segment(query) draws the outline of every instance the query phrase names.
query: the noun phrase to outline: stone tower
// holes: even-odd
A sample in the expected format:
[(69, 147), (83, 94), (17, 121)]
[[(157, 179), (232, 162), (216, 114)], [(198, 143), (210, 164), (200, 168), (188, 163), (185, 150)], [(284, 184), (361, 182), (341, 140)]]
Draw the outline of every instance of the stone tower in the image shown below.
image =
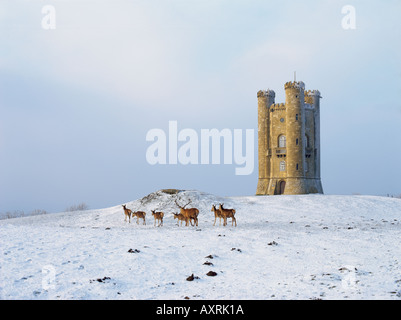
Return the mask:
[(285, 83), (285, 103), (275, 104), (275, 92), (271, 90), (262, 90), (257, 93), (258, 101), (258, 123), (259, 177), (256, 195), (296, 194), (323, 193), (320, 175), (320, 96), (319, 90), (305, 91), (304, 83), (295, 81)]

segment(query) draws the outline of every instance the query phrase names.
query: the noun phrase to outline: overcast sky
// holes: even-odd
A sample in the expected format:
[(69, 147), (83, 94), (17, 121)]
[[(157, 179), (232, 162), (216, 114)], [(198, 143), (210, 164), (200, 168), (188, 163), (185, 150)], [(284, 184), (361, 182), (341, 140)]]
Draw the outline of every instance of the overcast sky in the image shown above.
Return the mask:
[[(284, 102), (284, 83), (293, 79), (294, 70), (307, 88), (321, 91), (321, 164), (323, 189), (326, 194), (363, 194), (380, 195), (401, 194), (401, 1), (320, 1), (150, 0), (143, 1), (103, 0), (2, 0), (0, 4), (0, 211), (44, 209), (51, 212), (60, 211), (71, 205), (84, 202), (91, 208), (102, 208), (134, 200), (162, 188), (195, 189), (220, 195), (254, 195), (257, 183), (257, 90), (270, 88), (276, 92), (276, 102)], [(150, 165), (146, 160), (146, 150), (151, 143), (146, 141), (147, 131), (158, 127), (168, 133), (169, 120), (177, 121), (178, 129), (191, 128), (200, 134), (201, 129), (230, 129), (255, 130), (255, 169), (252, 175), (235, 176), (236, 165)], [(355, 9), (355, 29), (344, 29), (342, 7), (351, 4)], [(55, 29), (43, 29), (42, 21), (48, 17), (45, 5), (53, 6), (56, 14)]]

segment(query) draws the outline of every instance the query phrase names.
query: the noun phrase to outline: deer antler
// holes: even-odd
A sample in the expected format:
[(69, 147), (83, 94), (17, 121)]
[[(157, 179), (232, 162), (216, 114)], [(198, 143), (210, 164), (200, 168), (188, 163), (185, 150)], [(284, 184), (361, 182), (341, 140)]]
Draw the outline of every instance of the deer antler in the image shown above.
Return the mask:
[(189, 200), (189, 202), (184, 205), (184, 208), (191, 203), (191, 200)]
[(183, 206), (179, 205), (176, 199), (174, 200), (177, 206), (183, 209), (185, 209), (186, 206), (191, 203), (191, 199), (187, 202), (189, 203), (187, 203)]
[(180, 208), (182, 208), (178, 203), (176, 198), (174, 201), (176, 205)]

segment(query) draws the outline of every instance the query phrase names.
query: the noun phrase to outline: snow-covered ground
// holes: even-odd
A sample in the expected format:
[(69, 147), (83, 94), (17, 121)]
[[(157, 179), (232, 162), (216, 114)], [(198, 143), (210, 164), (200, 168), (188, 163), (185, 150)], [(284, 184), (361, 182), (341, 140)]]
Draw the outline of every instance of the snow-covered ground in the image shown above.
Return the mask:
[[(52, 214), (4, 220), (0, 220), (0, 299), (263, 299), (401, 299), (401, 199), (370, 196), (345, 196), (327, 195), (220, 197), (197, 191), (183, 191), (173, 195), (159, 191), (141, 199), (127, 203), (128, 208), (147, 211), (146, 225), (136, 224), (136, 217), (129, 223), (124, 221), (122, 205), (104, 209)], [(200, 209), (198, 227), (180, 227), (171, 213), (178, 211), (174, 202), (177, 198), (181, 205), (191, 199), (191, 205)], [(212, 204), (219, 203), (236, 209), (237, 227), (231, 227), (231, 219), (226, 227), (219, 226), (219, 220), (213, 227), (214, 215), (211, 211)], [(165, 211), (164, 226), (155, 228), (150, 209)], [(208, 271), (215, 271), (217, 276), (207, 276)], [(192, 282), (186, 280), (192, 273), (195, 278)]]

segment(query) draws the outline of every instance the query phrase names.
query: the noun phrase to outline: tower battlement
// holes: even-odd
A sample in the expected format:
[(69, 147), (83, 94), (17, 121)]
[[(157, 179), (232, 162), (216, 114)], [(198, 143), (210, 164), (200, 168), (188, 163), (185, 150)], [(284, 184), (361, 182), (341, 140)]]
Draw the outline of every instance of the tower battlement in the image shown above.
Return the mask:
[(305, 97), (308, 96), (319, 96), (317, 97), (321, 98), (320, 91), (318, 90), (306, 90), (305, 92), (304, 90)]
[(283, 108), (285, 107), (285, 103), (274, 103), (269, 107), (274, 108)]
[(318, 90), (308, 90), (304, 92), (304, 97), (305, 103), (309, 104), (313, 106), (314, 102), (318, 101), (320, 97), (321, 99), (320, 91)]
[(257, 92), (257, 96), (258, 98), (261, 97), (270, 97), (275, 98), (275, 92), (272, 90), (266, 89), (268, 90), (260, 90)]
[(291, 82), (286, 82), (284, 88), (287, 89), (293, 88), (294, 89), (304, 90), (305, 89), (305, 85), (304, 82), (300, 81), (296, 82), (298, 81), (289, 81)]
[(291, 81), (284, 84), (286, 103), (274, 103), (275, 94), (273, 90), (261, 90), (257, 93), (258, 99), (258, 143), (259, 179), (256, 194), (261, 195), (294, 194), (323, 193), (320, 175), (320, 96), (319, 90), (305, 90), (305, 84), (301, 81)]

